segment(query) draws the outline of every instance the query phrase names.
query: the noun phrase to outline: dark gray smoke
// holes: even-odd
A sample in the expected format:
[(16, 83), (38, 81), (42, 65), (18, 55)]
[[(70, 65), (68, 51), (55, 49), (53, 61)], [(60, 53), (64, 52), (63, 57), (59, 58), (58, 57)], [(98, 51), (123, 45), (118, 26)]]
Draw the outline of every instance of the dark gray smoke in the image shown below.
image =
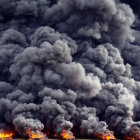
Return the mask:
[(140, 6), (139, 0), (133, 0), (133, 2), (125, 0), (121, 2), (118, 0), (0, 0), (0, 129), (12, 128), (17, 133), (22, 136), (27, 136), (26, 132), (29, 128), (34, 131), (39, 130), (49, 132), (60, 136), (64, 129), (68, 132), (72, 131), (77, 137), (94, 137), (99, 133), (107, 133), (114, 130), (116, 137), (122, 137), (134, 134), (135, 129), (140, 130), (140, 77), (140, 22), (139, 18), (140, 14), (139, 6)]

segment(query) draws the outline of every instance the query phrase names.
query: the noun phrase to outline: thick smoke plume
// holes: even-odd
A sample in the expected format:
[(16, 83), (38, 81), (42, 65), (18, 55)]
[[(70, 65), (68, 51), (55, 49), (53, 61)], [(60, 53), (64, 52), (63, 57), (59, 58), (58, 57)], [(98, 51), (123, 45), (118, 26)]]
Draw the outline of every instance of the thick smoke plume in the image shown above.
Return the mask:
[(34, 131), (39, 130), (49, 131), (53, 134), (61, 135), (63, 130), (74, 133), (78, 137), (94, 137), (99, 133), (107, 133), (114, 130), (115, 135), (124, 137), (134, 133), (135, 129), (140, 130), (140, 64), (140, 12), (139, 8), (140, 4), (139, 0), (48, 0), (0, 0), (0, 129), (6, 129), (11, 128), (17, 133), (22, 136), (26, 136), (28, 128)]

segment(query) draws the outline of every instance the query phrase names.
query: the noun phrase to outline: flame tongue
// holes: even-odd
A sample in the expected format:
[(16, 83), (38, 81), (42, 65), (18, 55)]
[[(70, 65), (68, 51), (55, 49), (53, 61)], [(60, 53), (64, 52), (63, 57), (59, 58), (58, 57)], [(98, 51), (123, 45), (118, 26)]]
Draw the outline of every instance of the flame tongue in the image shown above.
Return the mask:
[(13, 135), (13, 133), (11, 132), (5, 132), (2, 130), (0, 130), (0, 139), (4, 140), (5, 139), (12, 139)]
[(72, 132), (68, 132), (65, 130), (63, 130), (61, 134), (61, 137), (66, 140), (72, 139), (76, 139), (75, 138), (71, 133)]
[(105, 134), (99, 132), (96, 136), (98, 136), (96, 137), (102, 140), (116, 140), (116, 139), (113, 134), (113, 132), (109, 132)]
[(30, 129), (29, 128), (26, 132), (29, 136), (30, 139), (43, 139), (41, 138), (45, 139), (46, 137), (46, 135), (40, 131), (39, 130), (33, 131)]

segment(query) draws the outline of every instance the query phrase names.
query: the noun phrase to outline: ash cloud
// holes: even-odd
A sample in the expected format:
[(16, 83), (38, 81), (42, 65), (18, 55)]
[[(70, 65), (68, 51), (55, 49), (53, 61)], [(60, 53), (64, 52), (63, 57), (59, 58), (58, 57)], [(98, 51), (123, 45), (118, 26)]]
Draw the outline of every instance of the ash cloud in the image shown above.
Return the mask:
[(20, 136), (26, 136), (28, 128), (32, 130), (49, 131), (60, 136), (64, 129), (69, 133), (73, 132), (77, 137), (95, 137), (99, 133), (107, 133), (112, 130), (116, 135), (119, 134), (123, 137), (128, 135), (136, 129), (140, 131), (140, 125), (139, 121), (140, 117), (139, 112), (140, 100), (139, 96), (140, 82), (140, 74), (139, 70), (140, 64), (139, 60), (140, 44), (140, 31), (139, 10), (133, 5), (139, 2), (136, 0), (132, 2), (128, 1), (124, 3), (118, 0), (29, 0), (0, 0), (0, 128), (13, 128)]

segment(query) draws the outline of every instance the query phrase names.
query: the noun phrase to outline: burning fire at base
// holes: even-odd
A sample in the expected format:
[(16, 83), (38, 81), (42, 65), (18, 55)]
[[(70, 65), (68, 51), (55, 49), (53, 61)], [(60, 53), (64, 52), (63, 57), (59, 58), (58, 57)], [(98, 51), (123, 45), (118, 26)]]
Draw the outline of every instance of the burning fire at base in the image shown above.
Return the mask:
[[(26, 132), (28, 134), (29, 138), (28, 140), (32, 140), (36, 139), (43, 140), (47, 140), (46, 134), (45, 134), (42, 132), (38, 130), (34, 131), (29, 128), (28, 129)], [(96, 137), (97, 137), (98, 140), (116, 140), (115, 135), (114, 137), (112, 130), (111, 132), (105, 133), (100, 133), (102, 132), (97, 133)], [(2, 130), (0, 130), (0, 140), (8, 140), (12, 139), (14, 134), (11, 132), (6, 132)], [(61, 138), (65, 140), (74, 140), (75, 138), (72, 134), (71, 132), (67, 131), (64, 129), (60, 135)], [(140, 140), (140, 132), (139, 130), (135, 130), (135, 132), (133, 133), (128, 134), (131, 136), (127, 136), (123, 139), (126, 140)], [(54, 134), (53, 137), (60, 137), (56, 134)]]
[(75, 139), (75, 138), (71, 133), (66, 131), (67, 130), (63, 130), (62, 134), (61, 132), (61, 137), (66, 140)]
[(13, 135), (13, 133), (11, 132), (5, 132), (2, 130), (0, 130), (0, 140), (12, 139)]
[(139, 130), (135, 130), (134, 134), (130, 133), (130, 137), (129, 138), (128, 136), (124, 138), (127, 140), (140, 140), (140, 131)]
[(98, 139), (103, 140), (116, 140), (115, 136), (114, 136), (112, 131), (105, 134), (101, 133), (100, 132), (96, 135)]
[[(29, 138), (28, 140), (38, 139), (43, 140), (47, 140), (46, 134), (45, 134), (42, 132), (38, 130), (34, 131), (29, 128), (28, 129), (26, 132), (28, 134)], [(99, 133), (96, 135), (99, 140), (114, 140), (116, 139), (113, 134), (113, 132), (109, 132), (105, 134), (101, 133)], [(62, 139), (67, 140), (74, 140), (75, 138), (72, 134), (72, 133), (65, 130), (63, 130), (60, 136), (61, 136)], [(9, 132), (0, 131), (0, 140), (7, 140), (12, 139), (13, 135), (13, 133), (11, 132), (7, 133)], [(126, 136), (126, 140), (139, 140), (140, 138), (140, 136), (137, 130), (135, 133), (135, 138), (127, 137)], [(59, 136), (55, 134), (55, 135), (52, 136), (57, 137)]]
[(47, 139), (46, 134), (45, 134), (38, 130), (34, 131), (33, 131), (29, 128), (26, 133), (29, 135), (29, 140), (36, 139), (46, 140)]

